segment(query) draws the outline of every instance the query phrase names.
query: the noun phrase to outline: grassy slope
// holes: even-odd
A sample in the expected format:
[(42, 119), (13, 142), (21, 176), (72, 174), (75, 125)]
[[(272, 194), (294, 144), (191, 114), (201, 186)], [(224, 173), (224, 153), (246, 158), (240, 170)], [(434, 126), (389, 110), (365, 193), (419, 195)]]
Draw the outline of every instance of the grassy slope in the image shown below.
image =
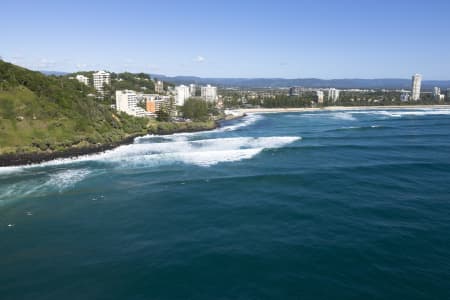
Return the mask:
[(120, 115), (109, 109), (108, 105), (100, 103), (96, 100), (87, 96), (89, 89), (84, 87), (74, 80), (50, 77), (34, 72), (0, 61), (0, 154), (9, 153), (34, 152), (50, 150), (62, 150), (68, 147), (77, 146), (85, 146), (91, 144), (116, 142), (127, 136), (146, 132), (148, 120)]
[(4, 62), (0, 60), (0, 154), (15, 153), (22, 153), (64, 150), (71, 147), (79, 147), (117, 142), (131, 135), (144, 134), (148, 132), (157, 133), (166, 133), (184, 131), (191, 131), (214, 128), (214, 122), (190, 123), (169, 123), (150, 121), (144, 118), (137, 118), (115, 112), (106, 104), (87, 96), (92, 90), (77, 81), (62, 77), (47, 76)]

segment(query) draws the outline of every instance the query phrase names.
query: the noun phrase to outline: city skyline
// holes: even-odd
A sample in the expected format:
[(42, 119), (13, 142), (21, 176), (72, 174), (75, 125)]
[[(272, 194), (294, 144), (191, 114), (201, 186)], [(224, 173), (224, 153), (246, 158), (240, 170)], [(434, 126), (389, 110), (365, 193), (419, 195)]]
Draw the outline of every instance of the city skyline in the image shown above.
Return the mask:
[(282, 1), (262, 3), (256, 1), (216, 3), (204, 1), (173, 1), (169, 4), (160, 2), (134, 1), (123, 3), (119, 1), (106, 1), (67, 3), (48, 1), (5, 1), (2, 5), (3, 14), (0, 24), (3, 28), (8, 28), (0, 54), (5, 60), (36, 70), (64, 71), (97, 70), (143, 72), (155, 74), (234, 78), (238, 77), (257, 78), (277, 77), (288, 78), (410, 78), (411, 74), (419, 73), (429, 80), (449, 80), (448, 70), (450, 62), (449, 43), (444, 37), (450, 22), (446, 16), (450, 3), (440, 0), (424, 3), (417, 1), (381, 1), (366, 3), (356, 6), (350, 1)]

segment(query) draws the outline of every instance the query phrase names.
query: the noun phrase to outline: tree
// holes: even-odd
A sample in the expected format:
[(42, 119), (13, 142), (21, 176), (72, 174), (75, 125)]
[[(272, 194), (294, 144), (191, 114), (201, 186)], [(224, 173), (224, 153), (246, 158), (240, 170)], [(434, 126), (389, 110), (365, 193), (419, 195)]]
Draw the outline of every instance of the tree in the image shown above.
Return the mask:
[(204, 121), (208, 120), (209, 116), (208, 109), (208, 103), (205, 101), (200, 99), (190, 98), (185, 101), (185, 102), (182, 108), (181, 109), (184, 118), (193, 119), (191, 120), (198, 121)]
[(161, 108), (160, 110), (156, 112), (157, 116), (157, 121), (167, 122), (170, 121), (170, 114), (167, 110), (166, 108)]

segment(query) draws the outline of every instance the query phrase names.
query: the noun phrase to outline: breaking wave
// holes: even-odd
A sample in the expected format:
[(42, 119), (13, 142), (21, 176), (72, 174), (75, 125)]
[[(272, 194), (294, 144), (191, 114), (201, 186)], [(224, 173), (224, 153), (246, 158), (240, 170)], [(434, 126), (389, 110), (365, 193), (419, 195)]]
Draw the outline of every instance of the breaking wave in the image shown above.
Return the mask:
[(331, 116), (336, 119), (343, 120), (353, 121), (357, 119), (351, 114), (353, 113), (347, 112), (335, 112), (337, 113), (332, 113)]
[(242, 118), (239, 123), (222, 127), (216, 130), (219, 131), (233, 131), (241, 128), (246, 127), (255, 123), (263, 119), (263, 116), (260, 114), (251, 114)]
[(353, 115), (354, 114), (379, 115), (396, 118), (400, 118), (404, 116), (415, 116), (438, 115), (450, 115), (450, 109), (422, 109), (420, 110), (376, 110), (356, 111), (352, 111)]
[(177, 140), (160, 143), (155, 143), (135, 144), (123, 146), (107, 152), (87, 157), (85, 159), (112, 163), (119, 162), (153, 165), (169, 164), (178, 162), (203, 166), (210, 166), (218, 163), (236, 161), (251, 158), (266, 148), (278, 148), (291, 143), (300, 139), (300, 137), (261, 137), (257, 138), (249, 137), (238, 137), (234, 138), (226, 138), (208, 139), (187, 141)]
[[(266, 148), (279, 148), (301, 139), (301, 137), (284, 136), (272, 137), (247, 137), (225, 138), (194, 140), (186, 140), (177, 136), (165, 142), (156, 142), (138, 143), (121, 146), (115, 149), (101, 153), (73, 158), (59, 159), (34, 165), (7, 168), (6, 172), (20, 172), (26, 169), (52, 166), (69, 165), (85, 162), (101, 162), (109, 164), (119, 164), (144, 165), (148, 166), (181, 163), (191, 164), (201, 166), (210, 166), (219, 163), (237, 161), (251, 158)], [(81, 180), (88, 174), (80, 173), (65, 173), (61, 174), (57, 173), (51, 180), (56, 184), (63, 187), (70, 185), (72, 180)], [(69, 172), (72, 170), (68, 170), (64, 172)]]
[[(67, 170), (58, 171), (51, 173), (47, 173), (31, 178), (27, 177), (12, 184), (0, 185), (0, 204), (5, 203), (2, 201), (6, 201), (10, 198), (23, 197), (31, 196), (35, 197), (43, 195), (49, 192), (58, 192), (60, 193), (74, 186), (79, 182), (85, 179), (91, 172), (87, 169), (69, 169)], [(22, 166), (22, 170), (26, 168)]]

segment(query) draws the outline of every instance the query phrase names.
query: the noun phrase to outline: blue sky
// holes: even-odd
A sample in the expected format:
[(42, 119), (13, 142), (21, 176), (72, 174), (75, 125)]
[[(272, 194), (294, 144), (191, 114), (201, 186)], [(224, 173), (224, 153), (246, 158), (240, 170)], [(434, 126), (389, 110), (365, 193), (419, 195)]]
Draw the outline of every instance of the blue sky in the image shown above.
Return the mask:
[(194, 75), (206, 77), (222, 77), (349, 78), (409, 78), (414, 72), (422, 73), (425, 79), (450, 79), (450, 0), (418, 0), (349, 0), (335, 1), (317, 0), (237, 1), (233, 0), (147, 1), (130, 0), (124, 1), (2, 0), (0, 4), (0, 26), (1, 30), (0, 55), (4, 59), (32, 69), (67, 71), (105, 69), (113, 71), (145, 72), (169, 75)]

